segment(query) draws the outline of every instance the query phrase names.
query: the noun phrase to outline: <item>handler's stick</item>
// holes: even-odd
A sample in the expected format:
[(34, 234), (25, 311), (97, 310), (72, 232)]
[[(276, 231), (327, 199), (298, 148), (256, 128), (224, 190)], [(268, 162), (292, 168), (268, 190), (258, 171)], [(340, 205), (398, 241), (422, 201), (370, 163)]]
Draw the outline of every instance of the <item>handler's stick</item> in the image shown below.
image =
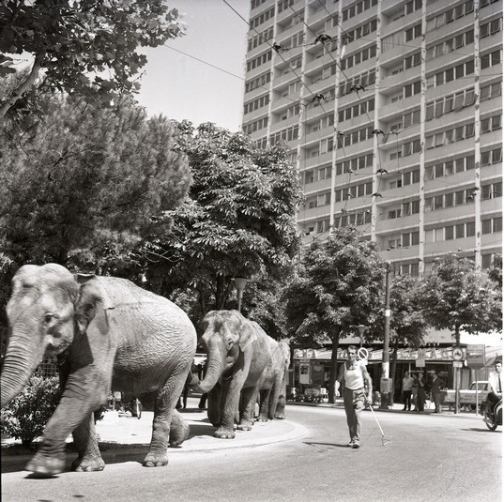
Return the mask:
[(381, 434), (382, 447), (383, 446), (384, 446), (390, 442), (391, 442), (391, 440), (386, 438), (385, 437), (383, 430), (376, 416), (373, 408), (372, 405), (367, 398), (366, 396), (365, 398), (367, 403), (378, 426), (380, 430)]

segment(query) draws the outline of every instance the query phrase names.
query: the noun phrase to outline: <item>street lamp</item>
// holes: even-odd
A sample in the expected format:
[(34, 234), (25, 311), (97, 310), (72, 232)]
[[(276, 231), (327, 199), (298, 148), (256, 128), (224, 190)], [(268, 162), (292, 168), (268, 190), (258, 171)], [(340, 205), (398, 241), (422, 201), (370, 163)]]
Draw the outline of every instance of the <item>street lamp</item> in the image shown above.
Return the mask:
[(233, 278), (234, 283), (237, 290), (238, 302), (238, 311), (241, 312), (241, 304), (242, 300), (243, 292), (248, 281), (248, 279), (244, 278)]
[(357, 329), (359, 335), (360, 343), (360, 347), (362, 347), (363, 343), (363, 336), (364, 330), (367, 328), (363, 325), (358, 325), (354, 327)]

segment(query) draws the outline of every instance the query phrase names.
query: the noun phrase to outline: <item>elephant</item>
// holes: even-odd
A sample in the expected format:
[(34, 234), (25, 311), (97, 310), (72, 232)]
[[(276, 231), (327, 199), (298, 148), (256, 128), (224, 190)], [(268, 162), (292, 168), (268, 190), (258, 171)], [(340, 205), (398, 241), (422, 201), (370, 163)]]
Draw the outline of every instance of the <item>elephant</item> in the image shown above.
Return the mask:
[[(285, 419), (286, 389), (290, 360), (290, 345), (285, 341), (276, 342), (272, 339), (274, 349), (272, 358), (270, 363), (262, 376), (258, 385), (259, 391), (259, 413), (258, 420), (263, 422), (273, 418), (281, 419)], [(257, 329), (261, 329), (258, 325)]]
[(234, 423), (237, 414), (238, 430), (250, 431), (254, 421), (254, 414), (259, 382), (272, 357), (271, 339), (266, 333), (235, 310), (210, 311), (204, 318), (202, 324), (204, 332), (200, 341), (208, 356), (206, 375), (196, 388), (196, 392), (209, 393), (208, 404), (208, 418), (217, 429), (214, 434), (216, 438), (231, 439), (235, 438)]
[(168, 465), (167, 446), (180, 444), (188, 437), (189, 427), (174, 408), (182, 391), (196, 351), (196, 330), (185, 313), (170, 301), (145, 290), (124, 279), (91, 275), (75, 275), (59, 264), (23, 265), (12, 279), (12, 293), (8, 303), (9, 339), (1, 374), (1, 407), (6, 406), (22, 389), (44, 356), (58, 356), (62, 395), (55, 411), (46, 426), (40, 448), (25, 468), (44, 478), (63, 472), (65, 465), (65, 440), (72, 433), (78, 456), (71, 468), (77, 471), (102, 471), (105, 465), (99, 451), (93, 412), (105, 404), (110, 390), (129, 391), (139, 398), (144, 406), (153, 406), (154, 414), (151, 444), (143, 463), (147, 467)]

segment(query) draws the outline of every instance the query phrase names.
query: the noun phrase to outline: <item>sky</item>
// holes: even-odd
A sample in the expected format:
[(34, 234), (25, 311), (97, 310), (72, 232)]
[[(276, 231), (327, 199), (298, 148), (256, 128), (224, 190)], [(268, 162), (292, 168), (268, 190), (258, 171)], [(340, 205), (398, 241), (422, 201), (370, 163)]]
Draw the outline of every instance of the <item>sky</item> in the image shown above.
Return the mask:
[(149, 116), (161, 114), (168, 118), (180, 121), (185, 119), (189, 120), (196, 126), (204, 122), (212, 122), (233, 132), (241, 129), (244, 90), (245, 61), (248, 25), (238, 14), (247, 20), (250, 8), (250, 0), (225, 0), (239, 14), (234, 12), (223, 0), (169, 0), (169, 7), (178, 9), (179, 13), (184, 13), (184, 21), (187, 27), (185, 36), (169, 40), (162, 46), (144, 51), (148, 59), (141, 81), (141, 91), (137, 98), (140, 104), (145, 107)]

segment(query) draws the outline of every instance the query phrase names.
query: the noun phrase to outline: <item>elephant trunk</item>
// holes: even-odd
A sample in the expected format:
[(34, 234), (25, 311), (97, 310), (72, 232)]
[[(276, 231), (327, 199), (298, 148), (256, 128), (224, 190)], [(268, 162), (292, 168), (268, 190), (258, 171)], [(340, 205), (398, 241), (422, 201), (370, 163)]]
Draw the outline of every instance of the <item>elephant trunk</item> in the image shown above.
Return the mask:
[(205, 376), (203, 380), (199, 382), (199, 384), (196, 389), (196, 392), (207, 393), (211, 391), (218, 381), (225, 369), (225, 363), (227, 352), (222, 341), (219, 336), (219, 338), (210, 341), (207, 347), (208, 360), (207, 363)]
[(27, 341), (27, 337), (14, 335), (10, 337), (7, 352), (3, 361), (1, 375), (1, 408), (7, 406), (22, 390), (37, 367), (42, 361), (44, 353), (44, 347), (33, 346), (33, 341)]

